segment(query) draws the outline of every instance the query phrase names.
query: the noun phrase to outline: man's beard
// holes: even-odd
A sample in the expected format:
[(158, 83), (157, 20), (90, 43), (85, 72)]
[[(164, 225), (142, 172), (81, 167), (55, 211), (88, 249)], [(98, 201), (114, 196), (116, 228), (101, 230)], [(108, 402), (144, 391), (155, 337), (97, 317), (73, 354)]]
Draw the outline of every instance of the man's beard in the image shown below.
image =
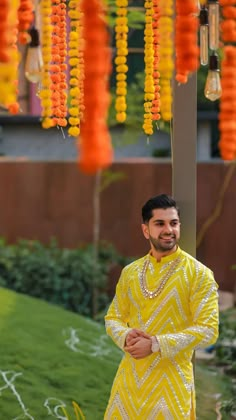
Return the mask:
[(153, 237), (149, 234), (149, 239), (156, 251), (160, 251), (163, 252), (172, 250), (177, 244), (177, 242), (176, 237), (172, 235), (166, 236), (163, 237), (170, 240), (171, 241), (167, 243), (163, 242), (165, 241), (161, 242), (161, 239), (157, 239)]

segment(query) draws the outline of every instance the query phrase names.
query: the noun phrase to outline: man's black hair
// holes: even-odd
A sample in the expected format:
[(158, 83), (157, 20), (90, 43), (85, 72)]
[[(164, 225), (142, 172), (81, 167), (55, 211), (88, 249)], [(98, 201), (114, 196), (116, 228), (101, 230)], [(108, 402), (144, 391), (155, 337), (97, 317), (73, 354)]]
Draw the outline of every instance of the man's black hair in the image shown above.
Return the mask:
[(153, 214), (152, 215), (153, 210), (158, 209), (163, 209), (172, 208), (174, 207), (177, 211), (179, 217), (179, 208), (178, 208), (175, 200), (170, 196), (166, 194), (161, 194), (151, 198), (146, 202), (142, 208), (142, 215), (143, 223), (146, 223), (152, 218)]

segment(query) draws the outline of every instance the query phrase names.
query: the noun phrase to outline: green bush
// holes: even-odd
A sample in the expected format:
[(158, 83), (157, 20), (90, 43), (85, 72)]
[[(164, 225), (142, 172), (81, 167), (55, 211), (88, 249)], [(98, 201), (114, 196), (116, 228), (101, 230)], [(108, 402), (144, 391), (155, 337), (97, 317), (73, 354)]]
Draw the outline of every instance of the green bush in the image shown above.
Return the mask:
[(236, 348), (235, 344), (236, 330), (236, 326), (235, 309), (228, 309), (228, 310), (220, 313), (220, 319), (219, 338), (216, 345), (216, 360), (218, 364), (224, 366), (225, 372), (234, 375), (236, 374)]
[[(60, 249), (54, 239), (48, 247), (37, 241), (20, 240), (14, 245), (7, 245), (3, 238), (0, 241), (0, 286), (8, 288), (20, 293), (43, 299), (49, 302), (63, 306), (66, 309), (79, 313), (86, 316), (94, 316), (94, 305), (97, 312), (104, 310), (108, 303), (109, 297), (106, 291), (109, 273), (112, 267), (117, 264), (122, 266), (128, 263), (126, 259), (118, 255), (113, 246), (109, 244), (103, 243), (99, 245), (97, 263), (94, 263), (94, 247), (89, 245), (75, 249)], [(94, 295), (97, 301), (94, 304)]]

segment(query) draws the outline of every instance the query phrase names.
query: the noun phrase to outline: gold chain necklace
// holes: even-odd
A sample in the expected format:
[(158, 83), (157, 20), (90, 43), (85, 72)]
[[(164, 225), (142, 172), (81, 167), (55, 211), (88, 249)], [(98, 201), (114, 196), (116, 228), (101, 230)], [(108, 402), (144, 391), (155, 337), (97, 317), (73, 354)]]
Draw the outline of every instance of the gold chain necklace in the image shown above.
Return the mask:
[(156, 290), (152, 291), (148, 290), (147, 284), (146, 281), (146, 274), (149, 263), (149, 259), (147, 259), (144, 263), (140, 276), (141, 289), (143, 294), (146, 298), (152, 299), (158, 296), (162, 291), (164, 287), (168, 280), (174, 272), (181, 259), (180, 255), (179, 257), (172, 262), (169, 269), (166, 273), (161, 280), (160, 284), (157, 288)]

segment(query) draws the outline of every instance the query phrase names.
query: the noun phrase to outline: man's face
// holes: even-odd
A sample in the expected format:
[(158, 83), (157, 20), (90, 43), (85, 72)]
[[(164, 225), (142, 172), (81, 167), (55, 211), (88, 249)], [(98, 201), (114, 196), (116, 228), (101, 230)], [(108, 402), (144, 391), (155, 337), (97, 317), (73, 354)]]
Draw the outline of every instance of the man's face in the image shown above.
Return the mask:
[(159, 252), (163, 252), (172, 251), (175, 247), (180, 237), (180, 223), (177, 211), (174, 207), (164, 209), (155, 209), (152, 213), (152, 217), (147, 224), (142, 224), (143, 233), (146, 239), (150, 241), (152, 248)]

